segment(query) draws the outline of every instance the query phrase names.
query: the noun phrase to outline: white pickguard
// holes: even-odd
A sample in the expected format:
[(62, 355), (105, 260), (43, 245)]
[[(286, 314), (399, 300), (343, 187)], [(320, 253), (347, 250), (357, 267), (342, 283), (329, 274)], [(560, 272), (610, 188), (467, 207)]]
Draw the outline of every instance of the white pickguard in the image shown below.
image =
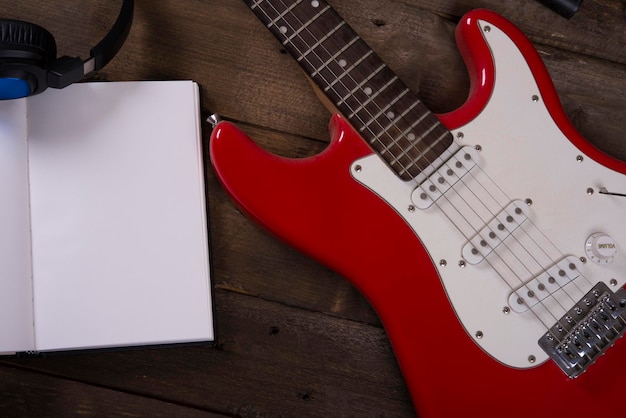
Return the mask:
[[(455, 185), (435, 205), (420, 210), (412, 195), (418, 183), (400, 181), (376, 154), (354, 162), (351, 175), (390, 204), (416, 232), (436, 265), (444, 287), (455, 311), (470, 337), (485, 351), (501, 363), (518, 368), (535, 367), (549, 358), (537, 344), (538, 339), (595, 283), (603, 280), (614, 292), (625, 284), (626, 272), (626, 222), (626, 198), (597, 193), (601, 188), (626, 194), (626, 176), (608, 169), (585, 156), (562, 134), (547, 111), (534, 78), (524, 58), (512, 41), (498, 28), (491, 26), (484, 34), (495, 61), (496, 79), (493, 94), (487, 106), (474, 121), (453, 132), (459, 146), (480, 146), (479, 162), (462, 181)], [(460, 266), (463, 247), (481, 225), (492, 219), (493, 215), (513, 200), (532, 200), (526, 220), (517, 231), (482, 262)], [(582, 275), (557, 296), (521, 313), (511, 308), (509, 297), (516, 286), (531, 282), (534, 277), (564, 257), (586, 258), (585, 262), (577, 262)], [(601, 264), (590, 261), (585, 252), (585, 242), (595, 233), (605, 233), (615, 240), (618, 250), (612, 262)], [(488, 23), (479, 22), (483, 29)]]

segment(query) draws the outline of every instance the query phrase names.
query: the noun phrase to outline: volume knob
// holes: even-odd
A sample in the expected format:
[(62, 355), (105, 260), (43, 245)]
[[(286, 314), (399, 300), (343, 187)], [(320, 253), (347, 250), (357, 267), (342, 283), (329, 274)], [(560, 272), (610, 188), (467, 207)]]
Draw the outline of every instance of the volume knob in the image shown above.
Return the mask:
[(590, 260), (598, 264), (607, 264), (612, 262), (617, 252), (617, 245), (613, 238), (604, 233), (595, 233), (586, 240), (585, 247), (585, 252)]

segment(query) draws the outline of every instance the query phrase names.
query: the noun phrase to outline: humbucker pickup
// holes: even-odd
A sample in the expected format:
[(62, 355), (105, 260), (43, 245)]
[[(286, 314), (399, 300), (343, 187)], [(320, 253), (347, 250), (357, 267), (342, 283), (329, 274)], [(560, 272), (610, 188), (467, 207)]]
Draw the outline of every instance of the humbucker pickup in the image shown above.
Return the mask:
[(539, 345), (560, 368), (571, 378), (575, 378), (581, 374), (623, 335), (626, 329), (626, 289), (622, 288), (616, 292), (612, 292), (604, 282), (599, 282), (554, 325), (538, 341)]

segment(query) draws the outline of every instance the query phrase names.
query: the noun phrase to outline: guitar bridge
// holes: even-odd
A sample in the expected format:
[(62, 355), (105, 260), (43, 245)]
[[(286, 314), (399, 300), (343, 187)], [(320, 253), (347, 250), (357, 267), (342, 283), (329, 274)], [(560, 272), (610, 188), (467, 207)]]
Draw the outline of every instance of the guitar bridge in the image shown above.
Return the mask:
[(574, 378), (585, 372), (588, 367), (623, 335), (626, 329), (626, 289), (622, 288), (616, 292), (612, 292), (604, 282), (599, 282), (543, 336), (538, 341), (539, 345), (549, 356), (570, 378)]

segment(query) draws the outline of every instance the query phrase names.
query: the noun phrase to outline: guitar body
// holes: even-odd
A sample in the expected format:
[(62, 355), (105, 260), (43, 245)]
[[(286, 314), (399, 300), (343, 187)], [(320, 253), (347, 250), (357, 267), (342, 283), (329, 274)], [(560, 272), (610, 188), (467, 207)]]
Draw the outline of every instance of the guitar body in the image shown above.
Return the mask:
[[(386, 328), (419, 417), (441, 416), (446, 417), (500, 415), (510, 417), (547, 416), (589, 417), (620, 412), (619, 400), (626, 394), (626, 342), (621, 338), (584, 373), (572, 380), (537, 347), (537, 340), (546, 329), (537, 331), (523, 311), (502, 313), (512, 289), (498, 285), (492, 262), (459, 266), (466, 238), (448, 224), (450, 215), (442, 216), (443, 203), (420, 209), (412, 192), (418, 185), (397, 178), (343, 117), (335, 115), (330, 123), (331, 143), (320, 155), (302, 159), (287, 159), (266, 152), (233, 125), (222, 121), (213, 132), (210, 145), (211, 160), (221, 182), (240, 210), (279, 237), (350, 280), (371, 303)], [(606, 232), (621, 245), (626, 245), (626, 232), (618, 215), (626, 210), (626, 198), (598, 195), (599, 187), (626, 189), (626, 165), (599, 152), (583, 139), (568, 122), (543, 64), (528, 40), (512, 24), (493, 13), (481, 9), (465, 16), (457, 31), (458, 43), (470, 70), (472, 85), (469, 100), (457, 111), (438, 117), (455, 136), (459, 147), (481, 145), (478, 164), (498, 186), (498, 192), (515, 200), (533, 199), (526, 220), (543, 233), (562, 256), (584, 257), (585, 239), (597, 232)], [(576, 268), (611, 285), (613, 292), (623, 286), (624, 256), (619, 253), (606, 266), (587, 260)], [(556, 151), (554, 167), (545, 167), (547, 151)], [(566, 211), (585, 217), (585, 221), (571, 223)], [(589, 183), (576, 184), (581, 194), (567, 182), (589, 179)], [(554, 197), (555, 204), (569, 204), (573, 207), (552, 207), (546, 200)], [(512, 45), (514, 49), (504, 57), (495, 55)], [(528, 103), (518, 104), (518, 90)], [(528, 126), (530, 138), (518, 129)], [(562, 173), (580, 167), (583, 173)], [(588, 210), (606, 211), (591, 215)], [(513, 107), (502, 112), (505, 103)]]

